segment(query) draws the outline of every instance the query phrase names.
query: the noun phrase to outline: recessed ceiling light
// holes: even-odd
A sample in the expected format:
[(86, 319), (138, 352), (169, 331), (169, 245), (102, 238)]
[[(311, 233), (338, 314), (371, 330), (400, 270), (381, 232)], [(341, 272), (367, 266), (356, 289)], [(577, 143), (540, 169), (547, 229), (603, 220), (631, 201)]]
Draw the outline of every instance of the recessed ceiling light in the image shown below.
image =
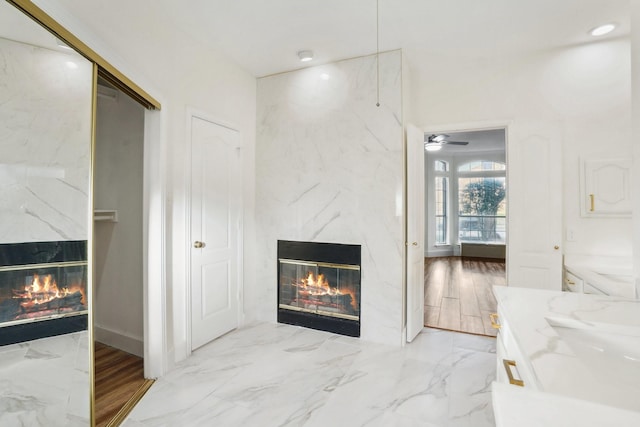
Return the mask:
[(330, 79), (330, 75), (326, 73), (322, 73), (321, 75), (320, 73), (320, 78), (323, 80), (328, 80)]
[(610, 24), (605, 24), (597, 27), (591, 30), (590, 33), (593, 36), (601, 36), (607, 34), (611, 32), (616, 28), (616, 24), (608, 23)]
[(65, 63), (68, 68), (73, 69), (77, 69), (78, 67), (78, 66), (75, 62), (69, 61), (68, 61)]
[(310, 50), (302, 50), (303, 51), (299, 51), (297, 54), (301, 62), (307, 62), (312, 60), (313, 58), (313, 52)]

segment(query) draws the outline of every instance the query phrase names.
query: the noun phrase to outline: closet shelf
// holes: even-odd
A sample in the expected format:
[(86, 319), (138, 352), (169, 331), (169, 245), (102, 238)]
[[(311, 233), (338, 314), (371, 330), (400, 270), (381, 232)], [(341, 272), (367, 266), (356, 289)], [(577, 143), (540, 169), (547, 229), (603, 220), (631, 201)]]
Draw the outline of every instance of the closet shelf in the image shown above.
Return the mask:
[(118, 211), (116, 210), (94, 210), (94, 221), (97, 222), (118, 222)]

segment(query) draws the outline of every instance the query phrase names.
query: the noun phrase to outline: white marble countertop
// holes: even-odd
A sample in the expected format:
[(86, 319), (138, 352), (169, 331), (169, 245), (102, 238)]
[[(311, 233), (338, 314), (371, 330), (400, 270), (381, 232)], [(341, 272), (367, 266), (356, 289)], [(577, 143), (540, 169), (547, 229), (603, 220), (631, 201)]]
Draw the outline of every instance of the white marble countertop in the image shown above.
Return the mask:
[[(533, 387), (540, 391), (593, 402), (633, 411), (640, 413), (640, 301), (613, 297), (521, 288), (493, 287), (502, 315), (506, 318), (517, 344), (534, 374), (537, 385)], [(557, 328), (550, 325), (546, 318), (573, 323), (577, 328)], [(590, 334), (590, 339), (581, 342), (581, 327)]]
[(579, 255), (566, 255), (564, 259), (564, 265), (569, 271), (578, 276), (606, 294), (632, 298), (636, 297), (636, 292), (633, 275), (633, 266), (631, 257), (603, 256)]

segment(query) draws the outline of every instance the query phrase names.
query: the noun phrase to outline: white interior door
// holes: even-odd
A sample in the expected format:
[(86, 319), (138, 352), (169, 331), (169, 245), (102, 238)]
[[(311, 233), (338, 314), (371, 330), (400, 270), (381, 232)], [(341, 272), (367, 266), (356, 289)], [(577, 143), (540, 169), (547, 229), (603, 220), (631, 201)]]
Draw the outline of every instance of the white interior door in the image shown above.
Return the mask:
[(241, 178), (239, 139), (238, 132), (197, 117), (191, 117), (192, 163), (191, 212), (191, 348), (195, 349), (229, 331), (237, 327), (238, 317), (239, 246), (241, 209)]
[(420, 332), (424, 325), (424, 235), (425, 207), (424, 200), (425, 196), (424, 155), (424, 132), (412, 125), (408, 125), (406, 130), (407, 196), (407, 287), (406, 291), (407, 329), (407, 341), (411, 342)]
[(512, 286), (554, 290), (561, 290), (562, 278), (562, 252), (560, 247), (562, 235), (562, 194), (563, 190), (561, 174), (561, 133), (557, 123), (543, 122), (545, 123), (514, 123), (508, 130), (507, 154), (508, 158), (508, 234), (507, 285)]

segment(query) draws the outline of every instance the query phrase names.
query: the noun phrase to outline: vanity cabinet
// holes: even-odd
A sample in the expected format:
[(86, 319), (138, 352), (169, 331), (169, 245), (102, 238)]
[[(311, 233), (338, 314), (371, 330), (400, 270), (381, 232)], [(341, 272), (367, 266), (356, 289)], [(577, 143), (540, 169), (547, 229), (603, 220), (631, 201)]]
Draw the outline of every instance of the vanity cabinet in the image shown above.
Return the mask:
[[(614, 297), (587, 295), (575, 292), (563, 292), (499, 286), (493, 288), (498, 306), (497, 321), (500, 327), (497, 339), (497, 365), (496, 380), (492, 385), (492, 402), (497, 427), (640, 426), (640, 373), (633, 358), (624, 356), (637, 352), (640, 347), (640, 320), (636, 301)], [(512, 378), (522, 381), (522, 386), (513, 385), (505, 366), (504, 359), (514, 361), (517, 367), (510, 366)], [(574, 272), (583, 278), (585, 286), (591, 280)]]
[(631, 170), (632, 164), (631, 159), (586, 159), (582, 161), (581, 191), (581, 213), (583, 217), (630, 217), (632, 209), (631, 190)]

